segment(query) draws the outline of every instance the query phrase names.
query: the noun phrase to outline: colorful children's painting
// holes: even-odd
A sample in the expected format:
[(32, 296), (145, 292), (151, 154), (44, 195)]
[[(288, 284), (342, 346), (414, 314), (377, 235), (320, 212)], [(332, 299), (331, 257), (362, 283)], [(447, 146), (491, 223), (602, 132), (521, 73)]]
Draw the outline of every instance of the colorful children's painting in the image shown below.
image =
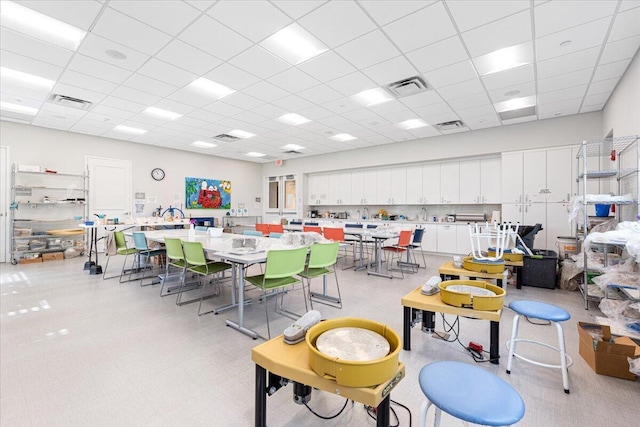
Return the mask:
[(199, 178), (185, 177), (186, 209), (230, 209), (231, 205), (231, 181)]

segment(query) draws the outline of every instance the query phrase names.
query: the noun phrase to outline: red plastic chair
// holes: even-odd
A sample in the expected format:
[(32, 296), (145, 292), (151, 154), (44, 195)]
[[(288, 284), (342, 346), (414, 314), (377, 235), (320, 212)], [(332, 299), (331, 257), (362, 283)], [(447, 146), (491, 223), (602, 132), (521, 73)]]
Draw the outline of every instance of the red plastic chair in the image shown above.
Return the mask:
[(322, 235), (322, 228), (319, 226), (309, 226), (303, 225), (303, 232), (315, 232)]
[[(407, 253), (409, 258), (411, 254), (410, 250), (412, 231), (410, 230), (402, 230), (398, 238), (398, 242), (394, 245), (384, 246), (381, 249), (387, 253), (392, 253), (391, 262), (391, 266), (396, 258), (398, 266), (403, 278), (404, 278), (404, 271), (403, 266), (408, 266), (411, 268), (411, 272), (417, 272), (417, 263), (410, 261), (410, 258), (404, 261), (401, 260), (403, 254)], [(389, 270), (394, 270), (394, 268), (389, 268)], [(389, 265), (389, 261), (387, 258), (387, 262)]]

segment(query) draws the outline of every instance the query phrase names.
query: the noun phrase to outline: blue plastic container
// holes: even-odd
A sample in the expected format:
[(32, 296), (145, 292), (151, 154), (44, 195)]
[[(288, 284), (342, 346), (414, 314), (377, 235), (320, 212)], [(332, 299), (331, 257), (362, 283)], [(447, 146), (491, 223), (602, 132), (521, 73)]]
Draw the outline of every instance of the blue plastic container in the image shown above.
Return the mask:
[(609, 216), (610, 210), (610, 205), (608, 204), (596, 204), (595, 207), (596, 216), (599, 217), (605, 217)]

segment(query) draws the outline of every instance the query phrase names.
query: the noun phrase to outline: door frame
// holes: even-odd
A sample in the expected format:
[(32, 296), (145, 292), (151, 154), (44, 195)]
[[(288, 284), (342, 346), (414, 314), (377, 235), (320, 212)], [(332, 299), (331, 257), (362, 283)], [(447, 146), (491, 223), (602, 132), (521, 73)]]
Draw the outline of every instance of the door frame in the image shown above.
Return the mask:
[(3, 237), (0, 242), (0, 263), (11, 261), (11, 243), (12, 233), (11, 231), (10, 210), (11, 178), (11, 171), (10, 146), (0, 146), (0, 170), (3, 172), (0, 178), (2, 182), (0, 194), (0, 232)]

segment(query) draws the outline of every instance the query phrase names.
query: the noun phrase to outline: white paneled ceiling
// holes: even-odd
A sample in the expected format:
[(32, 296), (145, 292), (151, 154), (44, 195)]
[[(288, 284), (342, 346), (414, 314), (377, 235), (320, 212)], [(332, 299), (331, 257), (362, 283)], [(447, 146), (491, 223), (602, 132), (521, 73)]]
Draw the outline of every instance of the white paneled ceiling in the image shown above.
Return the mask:
[[(12, 25), (2, 12), (0, 47), (2, 119), (40, 126), (261, 163), (443, 135), (434, 125), (444, 121), (461, 120), (466, 131), (601, 110), (640, 47), (640, 0), (440, 0), (228, 0), (210, 1), (146, 0), (20, 1), (15, 3), (88, 32), (74, 51)], [(320, 54), (293, 66), (265, 49), (264, 40), (292, 25), (312, 35), (323, 48)], [(428, 91), (367, 106), (351, 96), (416, 76), (426, 81)], [(493, 51), (519, 47), (527, 59), (513, 68), (482, 75), (476, 67)], [(502, 122), (494, 105), (523, 97), (535, 100), (536, 114)], [(221, 98), (194, 90), (190, 83), (203, 76), (235, 92)], [(17, 71), (53, 81), (46, 89), (19, 84), (6, 73)], [(80, 109), (53, 102), (54, 93), (92, 102), (90, 108)], [(252, 138), (224, 142), (215, 137), (238, 130), (254, 133)], [(144, 110), (151, 106), (182, 115), (174, 120), (153, 116)], [(310, 120), (297, 126), (284, 123), (277, 118), (293, 112)], [(405, 131), (397, 123), (420, 118), (429, 126)], [(113, 129), (119, 125), (145, 130), (143, 135), (121, 133)], [(329, 137), (345, 132), (358, 139), (340, 143)], [(203, 140), (217, 145), (212, 148), (197, 148), (190, 143)], [(302, 146), (298, 154), (287, 153), (286, 143)], [(15, 106), (31, 107), (34, 116), (15, 110)], [(248, 151), (262, 152), (263, 158), (246, 157)], [(10, 3), (0, 0), (2, 11)]]

